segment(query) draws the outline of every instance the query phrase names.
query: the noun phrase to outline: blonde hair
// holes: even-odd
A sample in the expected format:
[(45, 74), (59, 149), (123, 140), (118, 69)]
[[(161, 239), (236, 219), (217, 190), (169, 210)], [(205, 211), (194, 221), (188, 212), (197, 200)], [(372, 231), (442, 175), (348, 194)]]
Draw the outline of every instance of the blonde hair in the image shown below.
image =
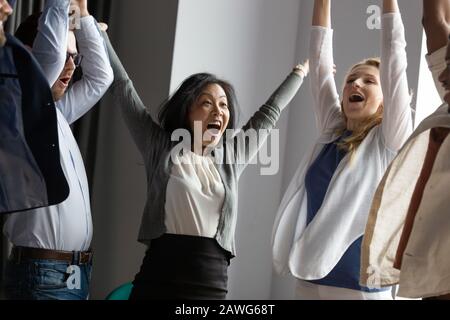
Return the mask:
[[(337, 143), (338, 148), (344, 150), (349, 153), (352, 158), (356, 150), (371, 130), (376, 126), (381, 124), (383, 116), (383, 105), (381, 104), (378, 109), (376, 113), (363, 120), (361, 124), (353, 131), (351, 135), (345, 138), (341, 141)], [(369, 58), (354, 65), (350, 70), (345, 79), (347, 79), (348, 76), (355, 68), (366, 65), (376, 67), (379, 71), (381, 62), (379, 58)], [(341, 103), (341, 109), (346, 123), (347, 119), (343, 107), (343, 100)], [(340, 136), (344, 132), (346, 128), (340, 128), (337, 132)]]

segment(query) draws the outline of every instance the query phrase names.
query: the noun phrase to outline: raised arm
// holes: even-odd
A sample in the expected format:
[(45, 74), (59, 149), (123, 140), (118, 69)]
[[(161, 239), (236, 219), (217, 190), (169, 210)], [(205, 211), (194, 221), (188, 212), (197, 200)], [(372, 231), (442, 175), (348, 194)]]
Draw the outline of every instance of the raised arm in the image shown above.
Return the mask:
[(331, 11), (330, 0), (315, 0), (314, 7), (309, 51), (310, 58), (311, 70), (310, 79), (316, 119), (317, 125), (320, 133), (333, 130), (338, 126), (343, 124), (343, 120), (338, 92), (337, 91), (334, 76), (334, 68), (332, 43), (333, 31), (331, 28)]
[(450, 0), (423, 0), (423, 18), (422, 22), (426, 34), (428, 54), (426, 56), (429, 68), (432, 73), (434, 82), (442, 101), (444, 102), (445, 90), (439, 80), (439, 76), (447, 66), (445, 61), (446, 49), (450, 32)]
[(168, 136), (162, 128), (156, 123), (153, 120), (135, 89), (133, 84), (115, 51), (111, 43), (107, 34), (103, 31), (103, 36), (105, 41), (111, 65), (114, 75), (114, 81), (110, 88), (110, 92), (114, 98), (114, 102), (121, 107), (125, 121), (133, 138), (141, 153), (145, 155), (150, 149), (151, 145), (161, 145), (161, 141), (169, 140)]
[(327, 28), (331, 28), (331, 5), (330, 0), (315, 0), (314, 5), (313, 14), (312, 25), (315, 26), (319, 26)]
[[(304, 76), (308, 75), (309, 65), (307, 60), (304, 64), (296, 66), (294, 69), (283, 82), (275, 91), (263, 106), (254, 114), (243, 128), (233, 139), (233, 147), (227, 149), (236, 151), (234, 154), (236, 162), (239, 166), (237, 172), (239, 176), (250, 161), (257, 153), (266, 140), (271, 131), (275, 126), (283, 109), (289, 104), (296, 94), (303, 82)], [(257, 141), (250, 138), (252, 134), (258, 134)]]
[(396, 0), (383, 0), (382, 35), (381, 64), (380, 76), (384, 99), (384, 107), (383, 120), (381, 125), (386, 147), (393, 151), (397, 152), (412, 132), (412, 116), (410, 104), (411, 102), (406, 71), (407, 67), (407, 62), (405, 32), (402, 20)]
[(65, 64), (69, 24), (69, 14), (70, 0), (47, 0), (38, 24), (38, 31), (33, 45), (32, 52), (42, 68), (50, 86), (54, 84), (58, 78)]
[(72, 2), (80, 6), (81, 19), (80, 20), (80, 28), (74, 30), (75, 35), (79, 49), (79, 52), (83, 57), (81, 65), (83, 72), (82, 78), (71, 86), (56, 105), (62, 112), (69, 123), (73, 123), (93, 107), (103, 96), (113, 81), (113, 75), (103, 38), (95, 20), (89, 13), (87, 9), (87, 0), (72, 0)]
[(423, 0), (423, 16), (422, 23), (426, 34), (428, 54), (431, 54), (444, 47), (447, 46), (448, 41), (448, 37), (450, 33), (450, 4), (449, 0)]
[(399, 9), (397, 0), (383, 0), (383, 14), (388, 13), (394, 13), (399, 12)]

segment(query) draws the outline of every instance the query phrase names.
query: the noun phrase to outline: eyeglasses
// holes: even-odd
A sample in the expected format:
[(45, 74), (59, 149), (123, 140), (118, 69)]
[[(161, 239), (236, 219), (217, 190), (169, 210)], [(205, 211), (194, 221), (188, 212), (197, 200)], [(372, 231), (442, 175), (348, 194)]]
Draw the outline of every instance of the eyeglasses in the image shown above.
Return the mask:
[(81, 54), (75, 53), (71, 53), (67, 52), (66, 57), (66, 64), (70, 57), (73, 61), (75, 65), (75, 67), (79, 67), (80, 66), (83, 59), (83, 56)]

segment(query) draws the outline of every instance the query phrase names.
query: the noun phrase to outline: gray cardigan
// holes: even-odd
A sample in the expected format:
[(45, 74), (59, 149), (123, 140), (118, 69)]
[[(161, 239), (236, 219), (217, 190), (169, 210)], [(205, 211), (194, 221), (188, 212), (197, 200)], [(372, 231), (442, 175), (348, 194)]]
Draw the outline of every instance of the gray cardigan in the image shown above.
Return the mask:
[[(147, 199), (141, 223), (138, 241), (149, 245), (151, 240), (159, 237), (166, 232), (165, 221), (165, 207), (166, 191), (172, 165), (171, 156), (171, 150), (180, 142), (173, 142), (170, 135), (154, 122), (140, 98), (114, 50), (106, 34), (104, 34), (115, 79), (110, 89), (116, 103), (121, 106), (125, 121), (136, 144), (142, 155), (145, 164), (147, 180)], [(214, 163), (224, 184), (225, 192), (225, 197), (215, 238), (222, 247), (234, 256), (235, 252), (234, 237), (237, 217), (238, 179), (250, 160), (255, 156), (267, 137), (267, 133), (263, 133), (257, 144), (250, 144), (244, 133), (249, 129), (260, 130), (266, 129), (268, 131), (274, 127), (280, 116), (281, 111), (293, 98), (303, 82), (303, 77), (292, 72), (268, 100), (251, 118), (241, 131), (228, 141), (215, 148), (214, 153), (215, 159), (223, 159), (220, 164)]]

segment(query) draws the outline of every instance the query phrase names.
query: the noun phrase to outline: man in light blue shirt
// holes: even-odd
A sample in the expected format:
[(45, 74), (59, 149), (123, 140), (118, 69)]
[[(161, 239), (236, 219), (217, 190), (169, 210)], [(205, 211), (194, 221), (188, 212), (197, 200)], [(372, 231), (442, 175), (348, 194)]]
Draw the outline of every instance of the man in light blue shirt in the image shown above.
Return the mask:
[[(92, 221), (87, 177), (80, 151), (69, 126), (92, 108), (104, 94), (112, 82), (113, 76), (105, 46), (96, 22), (87, 9), (87, 0), (71, 1), (80, 8), (80, 28), (69, 32), (69, 12), (70, 0), (48, 0), (38, 22), (36, 36), (33, 42), (26, 43), (31, 49), (35, 57), (39, 62), (52, 88), (53, 97), (56, 103), (61, 160), (61, 164), (70, 188), (69, 198), (60, 204), (10, 216), (5, 224), (4, 233), (14, 246), (7, 266), (6, 279), (6, 294), (9, 299), (88, 299), (92, 254), (90, 250), (92, 235)], [(72, 77), (77, 66), (82, 66), (83, 74), (82, 79), (72, 84)], [(18, 37), (27, 40), (21, 34), (28, 34), (19, 28)]]

